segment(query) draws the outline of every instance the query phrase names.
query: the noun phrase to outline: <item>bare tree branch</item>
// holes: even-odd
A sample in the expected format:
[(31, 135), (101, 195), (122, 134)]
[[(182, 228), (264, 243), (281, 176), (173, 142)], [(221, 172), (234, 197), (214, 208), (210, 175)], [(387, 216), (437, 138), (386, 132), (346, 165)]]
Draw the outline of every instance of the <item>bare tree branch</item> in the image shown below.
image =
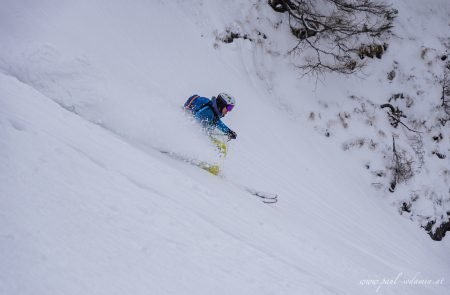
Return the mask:
[(390, 122), (391, 125), (396, 128), (400, 123), (402, 125), (410, 131), (413, 132), (417, 133), (421, 133), (420, 131), (414, 130), (412, 129), (402, 122), (400, 118), (407, 118), (399, 108), (395, 108), (390, 104), (384, 104), (379, 107), (384, 108), (389, 108), (390, 112), (388, 112), (388, 114)]
[(384, 41), (389, 37), (397, 11), (381, 0), (268, 0), (269, 5), (276, 11), (282, 13), (287, 13), (292, 34), (299, 40), (298, 44), (289, 52), (292, 53), (310, 49), (317, 54), (310, 58), (299, 68), (309, 73), (336, 72), (347, 74), (355, 73), (366, 64), (361, 60), (366, 56), (373, 58), (375, 56), (380, 57), (387, 47)]

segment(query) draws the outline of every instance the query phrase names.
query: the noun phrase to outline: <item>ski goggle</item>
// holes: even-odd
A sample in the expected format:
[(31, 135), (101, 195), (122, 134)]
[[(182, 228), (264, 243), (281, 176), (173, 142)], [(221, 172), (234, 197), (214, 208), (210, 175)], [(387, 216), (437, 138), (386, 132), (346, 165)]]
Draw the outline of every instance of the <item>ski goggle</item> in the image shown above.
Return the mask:
[(232, 110), (234, 107), (234, 105), (227, 105), (226, 107), (228, 112), (232, 111)]

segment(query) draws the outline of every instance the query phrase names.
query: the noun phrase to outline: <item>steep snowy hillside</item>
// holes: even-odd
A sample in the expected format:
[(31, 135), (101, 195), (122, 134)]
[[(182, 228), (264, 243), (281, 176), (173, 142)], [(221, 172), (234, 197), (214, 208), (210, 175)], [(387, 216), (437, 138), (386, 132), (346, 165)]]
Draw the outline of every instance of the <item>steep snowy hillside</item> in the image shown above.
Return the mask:
[[(213, 34), (216, 38), (218, 47), (237, 48), (245, 52), (252, 43), (252, 56), (242, 58), (247, 70), (261, 80), (259, 86), (267, 90), (277, 107), (284, 110), (301, 126), (312, 126), (332, 144), (358, 159), (361, 172), (371, 177), (368, 182), (393, 205), (393, 209), (425, 229), (433, 239), (440, 240), (450, 228), (450, 174), (449, 169), (450, 135), (447, 128), (450, 117), (450, 6), (446, 0), (436, 0), (431, 2), (415, 1), (393, 1), (393, 7), (399, 11), (395, 22), (394, 37), (387, 41), (382, 59), (364, 59), (368, 66), (354, 76), (338, 76), (334, 74), (319, 76), (299, 76), (302, 72), (293, 66), (305, 64), (309, 56), (308, 52), (299, 52), (288, 54), (297, 43), (291, 32), (287, 14), (273, 12), (264, 1), (256, 1), (251, 8), (242, 9), (234, 21), (224, 21), (225, 25), (219, 24)], [(232, 44), (223, 44), (233, 40)]]
[[(342, 95), (342, 81), (327, 82), (313, 91), (312, 80), (299, 80), (288, 59), (266, 51), (279, 43), (250, 42), (244, 39), (225, 45), (219, 40), (227, 28), (255, 28), (254, 35), (264, 28), (269, 35), (270, 23), (277, 18), (263, 1), (135, 1), (132, 5), (119, 1), (7, 1), (2, 6), (0, 17), (0, 155), (2, 166), (0, 173), (0, 260), (0, 294), (374, 294), (445, 294), (450, 276), (447, 239), (438, 243), (431, 240), (410, 221), (400, 217), (370, 184), (372, 176), (360, 172), (362, 158), (343, 152), (333, 141), (317, 132), (308, 118), (309, 112), (333, 90)], [(237, 96), (237, 107), (224, 119), (238, 134), (238, 139), (229, 143), (229, 154), (223, 166), (223, 178), (216, 177), (194, 166), (170, 158), (157, 150), (164, 149), (208, 161), (216, 160), (214, 149), (198, 128), (179, 108), (192, 92), (210, 96), (227, 91)], [(242, 189), (241, 185), (278, 193), (281, 200), (270, 206)], [(261, 17), (259, 24), (254, 18), (259, 13)]]
[(450, 164), (450, 135), (448, 127), (450, 116), (450, 94), (449, 90), (450, 64), (448, 58), (450, 51), (450, 6), (448, 1), (395, 1), (394, 6), (400, 11), (395, 30), (396, 37), (390, 40), (388, 49), (381, 60), (370, 61), (370, 65), (356, 78), (343, 79), (326, 77), (315, 90), (319, 105), (310, 109), (310, 120), (319, 132), (329, 137), (332, 142), (359, 159), (362, 172), (372, 176), (370, 182), (393, 204), (398, 212), (426, 229), (434, 239), (440, 240), (450, 228), (450, 181), (448, 168)]

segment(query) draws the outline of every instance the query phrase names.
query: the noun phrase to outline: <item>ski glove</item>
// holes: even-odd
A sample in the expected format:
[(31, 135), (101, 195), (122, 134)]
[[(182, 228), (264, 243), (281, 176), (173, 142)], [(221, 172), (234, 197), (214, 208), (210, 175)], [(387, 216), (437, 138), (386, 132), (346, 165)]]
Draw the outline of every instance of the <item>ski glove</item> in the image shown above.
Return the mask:
[(228, 135), (229, 139), (236, 139), (237, 137), (237, 136), (236, 132), (232, 131), (233, 130), (230, 130), (227, 135)]

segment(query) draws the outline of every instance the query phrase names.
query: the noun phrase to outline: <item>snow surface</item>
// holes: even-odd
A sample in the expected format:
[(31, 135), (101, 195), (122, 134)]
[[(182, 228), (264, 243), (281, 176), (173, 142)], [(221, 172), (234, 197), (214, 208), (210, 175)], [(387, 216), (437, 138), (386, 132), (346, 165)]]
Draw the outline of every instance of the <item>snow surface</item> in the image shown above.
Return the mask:
[[(264, 46), (241, 40), (227, 46), (215, 40), (227, 26), (242, 28), (249, 24), (261, 29), (278, 18), (263, 1), (134, 1), (133, 5), (120, 1), (4, 1), (0, 13), (0, 156), (1, 165), (0, 177), (0, 294), (419, 294), (447, 294), (450, 266), (448, 237), (444, 242), (434, 242), (412, 222), (399, 216), (370, 184), (371, 176), (361, 172), (360, 158), (345, 153), (312, 128), (308, 116), (312, 106), (332, 93), (345, 93), (347, 88), (340, 78), (321, 84), (307, 78), (299, 80), (287, 57), (265, 54)], [(224, 120), (239, 136), (230, 145), (224, 168), (225, 179), (215, 177), (196, 167), (169, 158), (157, 151), (162, 148), (210, 161), (216, 158), (212, 146), (198, 128), (179, 108), (192, 92), (209, 97), (223, 91), (237, 96), (237, 107)], [(275, 205), (268, 205), (243, 190), (237, 184), (278, 193), (281, 200)], [(413, 283), (413, 278), (432, 280), (433, 284)], [(259, 12), (260, 22), (253, 21)]]

